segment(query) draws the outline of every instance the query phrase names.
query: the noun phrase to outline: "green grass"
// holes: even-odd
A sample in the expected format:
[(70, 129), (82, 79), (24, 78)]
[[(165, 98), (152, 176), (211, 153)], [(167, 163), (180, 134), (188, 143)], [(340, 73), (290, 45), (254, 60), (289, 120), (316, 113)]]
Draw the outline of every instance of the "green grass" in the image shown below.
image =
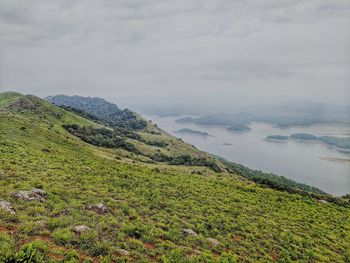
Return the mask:
[(15, 92), (2, 92), (4, 93), (0, 93), (0, 107), (5, 106), (18, 99), (19, 98), (23, 97), (23, 95)]
[[(85, 126), (92, 123), (39, 100), (40, 113), (35, 114), (31, 111), (5, 107), (0, 108), (0, 198), (11, 202), (17, 213), (11, 216), (0, 209), (0, 259), (23, 255), (22, 251), (35, 254), (36, 262), (82, 262), (89, 259), (102, 262), (269, 262), (350, 262), (350, 209), (333, 203), (323, 204), (310, 197), (263, 188), (238, 176), (227, 173), (215, 173), (207, 168), (199, 167), (170, 166), (165, 164), (149, 164), (139, 161), (128, 152), (94, 147), (71, 135), (62, 128), (62, 123), (78, 123)], [(27, 190), (33, 187), (42, 188), (47, 192), (46, 203), (28, 202), (12, 199), (11, 193), (18, 190)], [(86, 204), (105, 203), (110, 210), (105, 215), (83, 209)], [(72, 230), (73, 226), (84, 224), (92, 229), (78, 236)], [(198, 232), (198, 237), (184, 236), (182, 231), (186, 227)], [(217, 239), (221, 244), (213, 249), (205, 240), (209, 237)], [(129, 256), (119, 256), (117, 249), (125, 249), (131, 252)], [(163, 140), (170, 141), (177, 139), (161, 134)], [(202, 171), (202, 175), (191, 173), (198, 170)], [(57, 118), (57, 111), (62, 112), (61, 116)], [(153, 140), (158, 135), (151, 135)]]

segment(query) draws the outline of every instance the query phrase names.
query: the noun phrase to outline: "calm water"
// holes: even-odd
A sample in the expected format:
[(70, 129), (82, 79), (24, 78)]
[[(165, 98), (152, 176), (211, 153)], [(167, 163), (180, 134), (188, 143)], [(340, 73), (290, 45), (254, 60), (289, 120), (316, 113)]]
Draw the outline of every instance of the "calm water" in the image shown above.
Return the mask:
[[(329, 193), (339, 196), (350, 192), (350, 162), (342, 163), (320, 159), (324, 157), (350, 159), (350, 155), (339, 152), (324, 145), (313, 143), (304, 143), (293, 141), (289, 141), (284, 143), (272, 142), (267, 142), (263, 140), (266, 136), (278, 134), (283, 135), (289, 135), (293, 133), (308, 133), (316, 135), (333, 135), (342, 136), (350, 134), (350, 126), (315, 125), (308, 127), (294, 127), (286, 129), (277, 128), (265, 123), (254, 123), (251, 125), (252, 131), (247, 133), (242, 134), (230, 132), (223, 128), (215, 127), (200, 126), (193, 124), (183, 124), (174, 122), (178, 117), (166, 117), (148, 116), (153, 122), (158, 124), (159, 127), (193, 145), (200, 149), (223, 157), (231, 161), (238, 162), (251, 168), (273, 173), (293, 179), (297, 181), (313, 185)], [(212, 137), (205, 137), (196, 135), (184, 134), (177, 134), (175, 131), (182, 128), (189, 128), (209, 133)], [(231, 144), (233, 145), (223, 145), (223, 143)]]

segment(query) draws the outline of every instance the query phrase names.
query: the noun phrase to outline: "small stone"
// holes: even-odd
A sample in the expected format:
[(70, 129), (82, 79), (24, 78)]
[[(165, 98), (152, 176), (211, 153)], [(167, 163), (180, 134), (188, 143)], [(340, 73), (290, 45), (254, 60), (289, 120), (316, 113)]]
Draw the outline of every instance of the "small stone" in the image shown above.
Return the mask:
[(108, 212), (108, 210), (107, 206), (101, 203), (97, 204), (91, 205), (87, 205), (85, 208), (86, 210), (90, 210), (94, 211), (99, 214), (103, 214)]
[(128, 256), (130, 254), (129, 251), (128, 251), (124, 249), (118, 249), (117, 251), (119, 255), (124, 256)]
[(36, 224), (39, 226), (44, 227), (46, 224), (46, 220), (38, 220), (40, 221), (36, 221)]
[(77, 226), (76, 226), (73, 228), (74, 232), (78, 233), (79, 234), (80, 234), (89, 230), (90, 230), (92, 229), (84, 225), (79, 225)]
[(0, 209), (4, 210), (11, 214), (16, 214), (15, 210), (13, 208), (10, 203), (10, 202), (0, 199)]
[(197, 236), (197, 233), (191, 229), (183, 229), (183, 233), (186, 235)]
[(207, 238), (207, 240), (212, 247), (215, 247), (219, 245), (219, 241), (213, 238)]
[(328, 201), (321, 199), (322, 200), (318, 200), (318, 202), (324, 204), (328, 204)]

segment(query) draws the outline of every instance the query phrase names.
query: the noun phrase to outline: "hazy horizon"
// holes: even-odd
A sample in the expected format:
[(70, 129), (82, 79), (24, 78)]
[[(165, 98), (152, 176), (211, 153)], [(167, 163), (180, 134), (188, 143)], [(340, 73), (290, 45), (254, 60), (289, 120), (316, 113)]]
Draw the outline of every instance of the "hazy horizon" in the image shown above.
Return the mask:
[(61, 94), (103, 97), (120, 105), (138, 110), (145, 109), (147, 105), (159, 108), (189, 109), (210, 108), (213, 112), (222, 109), (224, 105), (234, 107), (256, 104), (273, 104), (294, 100), (303, 100), (328, 103), (348, 104), (350, 96), (350, 1), (344, 1), (252, 1), (179, 1), (170, 3), (154, 0), (146, 3), (138, 0), (125, 2), (119, 1), (31, 1), (5, 0), (0, 3), (1, 36), (0, 41), (0, 91), (10, 90), (42, 96)]

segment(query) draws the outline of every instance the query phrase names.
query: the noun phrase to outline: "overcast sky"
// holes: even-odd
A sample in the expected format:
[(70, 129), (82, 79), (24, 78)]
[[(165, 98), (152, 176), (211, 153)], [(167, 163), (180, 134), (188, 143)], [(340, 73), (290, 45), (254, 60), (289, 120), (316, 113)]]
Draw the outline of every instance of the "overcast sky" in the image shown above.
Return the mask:
[(0, 91), (11, 90), (43, 96), (55, 94), (74, 94), (105, 97), (114, 100), (123, 106), (138, 107), (143, 104), (156, 105), (212, 105), (245, 104), (300, 99), (348, 104), (350, 97), (350, 0), (179, 0), (175, 1), (153, 0), (64, 0), (57, 1), (31, 0), (0, 0)]

